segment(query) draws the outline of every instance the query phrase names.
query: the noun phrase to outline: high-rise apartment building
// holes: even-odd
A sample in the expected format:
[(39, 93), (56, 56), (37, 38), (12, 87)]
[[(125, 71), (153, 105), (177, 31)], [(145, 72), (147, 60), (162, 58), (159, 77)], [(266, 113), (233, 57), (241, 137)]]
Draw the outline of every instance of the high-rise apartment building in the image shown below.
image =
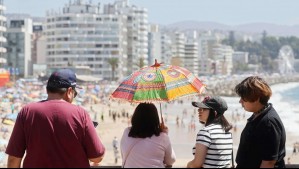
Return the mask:
[(196, 39), (188, 39), (185, 45), (185, 50), (184, 63), (184, 67), (186, 68), (193, 73), (194, 73), (194, 75), (198, 76), (199, 71), (198, 60), (198, 42), (197, 44)]
[(185, 50), (185, 46), (186, 38), (184, 34), (179, 32), (175, 32), (174, 34), (171, 34), (172, 48), (172, 53), (173, 55), (171, 63), (172, 65), (183, 66), (184, 66)]
[(169, 65), (171, 64), (172, 56), (173, 58), (172, 51), (172, 43), (171, 39), (167, 34), (163, 33), (161, 36), (161, 62), (163, 62), (165, 64)]
[(148, 63), (153, 65), (155, 62), (155, 58), (159, 63), (162, 62), (161, 53), (162, 48), (161, 47), (161, 32), (159, 32), (159, 28), (158, 25), (151, 25), (151, 27), (148, 36)]
[(8, 18), (7, 25), (8, 28), (6, 34), (5, 32), (5, 36), (7, 40), (6, 46), (7, 50), (6, 56), (7, 60), (7, 64), (10, 69), (11, 73), (14, 74), (18, 75), (21, 77), (27, 77), (32, 74), (31, 50), (31, 46), (32, 26), (32, 19), (28, 18), (18, 17), (19, 16), (16, 17)]
[(4, 38), (4, 33), (5, 33), (7, 29), (6, 28), (6, 23), (5, 25), (6, 19), (5, 15), (4, 17), (4, 12), (6, 9), (6, 8), (3, 3), (3, 0), (0, 0), (0, 65), (2, 64), (3, 66), (6, 62), (5, 55), (6, 51), (6, 47), (5, 49), (4, 45), (6, 42), (7, 41), (5, 37)]
[(233, 66), (233, 55), (234, 51), (231, 46), (228, 46), (220, 44), (215, 44), (213, 48), (213, 57), (216, 62), (216, 74), (227, 75), (231, 75)]
[[(127, 70), (125, 65), (127, 58), (127, 30), (125, 26), (127, 18), (122, 15), (106, 14), (100, 13), (100, 5), (85, 4), (81, 0), (77, 0), (65, 5), (62, 12), (53, 13), (48, 13), (45, 29), (45, 33), (47, 38), (47, 59), (48, 65), (52, 68), (59, 68), (75, 66), (82, 66), (90, 68), (91, 75), (106, 79), (110, 79), (113, 77), (112, 73), (117, 77), (122, 78)], [(112, 67), (109, 63), (109, 59), (113, 58), (117, 58), (119, 67), (113, 73), (112, 71)]]
[(138, 63), (141, 57), (144, 60), (146, 65), (151, 63), (147, 63), (148, 57), (148, 12), (146, 8), (143, 8), (135, 6), (130, 6), (128, 0), (117, 0), (112, 6), (111, 4), (105, 5), (104, 10), (104, 14), (108, 14), (121, 15), (125, 16), (127, 21), (126, 23), (127, 33), (127, 48), (128, 56), (127, 63), (128, 73), (130, 73), (135, 70), (139, 69), (138, 64)]
[(216, 74), (215, 73), (215, 58), (213, 58), (213, 46), (218, 43), (219, 39), (214, 35), (210, 33), (212, 32), (208, 32), (203, 34), (198, 38), (199, 54), (198, 52), (199, 62), (199, 74), (204, 75)]

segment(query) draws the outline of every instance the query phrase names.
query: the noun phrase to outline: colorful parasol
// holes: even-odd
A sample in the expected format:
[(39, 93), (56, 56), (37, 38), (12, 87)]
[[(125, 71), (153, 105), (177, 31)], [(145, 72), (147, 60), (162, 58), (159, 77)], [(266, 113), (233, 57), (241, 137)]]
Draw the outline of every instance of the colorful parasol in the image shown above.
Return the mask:
[(179, 98), (194, 95), (199, 95), (204, 91), (205, 85), (195, 76), (191, 72), (184, 68), (176, 66), (159, 64), (156, 60), (155, 65), (148, 67), (143, 68), (140, 70), (135, 72), (125, 79), (120, 85), (113, 93), (110, 98), (125, 100), (131, 102), (137, 103), (146, 102), (169, 102)]

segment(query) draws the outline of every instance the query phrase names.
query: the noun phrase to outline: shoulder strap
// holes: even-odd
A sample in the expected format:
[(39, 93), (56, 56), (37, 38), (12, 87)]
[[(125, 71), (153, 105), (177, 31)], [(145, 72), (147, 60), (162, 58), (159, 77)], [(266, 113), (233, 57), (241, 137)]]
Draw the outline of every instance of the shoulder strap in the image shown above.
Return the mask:
[(143, 139), (139, 139), (135, 141), (134, 144), (133, 143), (129, 150), (124, 159), (122, 167), (124, 168), (124, 167), (126, 163), (126, 161), (131, 151), (137, 143), (141, 141)]

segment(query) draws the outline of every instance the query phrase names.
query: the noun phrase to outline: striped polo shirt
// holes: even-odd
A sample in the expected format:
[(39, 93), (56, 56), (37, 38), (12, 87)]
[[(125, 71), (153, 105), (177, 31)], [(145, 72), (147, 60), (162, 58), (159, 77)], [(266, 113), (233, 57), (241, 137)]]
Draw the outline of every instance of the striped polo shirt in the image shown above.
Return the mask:
[[(230, 167), (233, 144), (232, 136), (230, 132), (226, 133), (222, 128), (220, 124), (212, 124), (210, 125), (205, 127), (198, 132), (196, 140), (196, 144), (201, 144), (207, 147), (208, 147), (207, 155), (206, 156), (205, 161), (202, 167), (205, 168), (225, 168)], [(193, 155), (195, 155), (195, 146), (193, 149)]]

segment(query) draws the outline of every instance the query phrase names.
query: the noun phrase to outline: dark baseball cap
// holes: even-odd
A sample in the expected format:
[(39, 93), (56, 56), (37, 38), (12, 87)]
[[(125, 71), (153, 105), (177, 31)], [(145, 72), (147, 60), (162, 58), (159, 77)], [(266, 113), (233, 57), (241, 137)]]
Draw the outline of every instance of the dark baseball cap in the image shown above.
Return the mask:
[(56, 88), (70, 88), (68, 87), (77, 88), (81, 88), (81, 87), (77, 85), (76, 80), (76, 76), (74, 72), (72, 70), (68, 69), (60, 69), (58, 70), (53, 72), (48, 80), (47, 87)]
[(217, 96), (213, 97), (208, 97), (210, 96), (206, 97), (205, 98), (202, 102), (192, 102), (192, 105), (195, 107), (202, 108), (211, 109), (215, 110), (219, 115), (225, 114), (224, 113), (228, 108), (226, 101), (220, 97)]

